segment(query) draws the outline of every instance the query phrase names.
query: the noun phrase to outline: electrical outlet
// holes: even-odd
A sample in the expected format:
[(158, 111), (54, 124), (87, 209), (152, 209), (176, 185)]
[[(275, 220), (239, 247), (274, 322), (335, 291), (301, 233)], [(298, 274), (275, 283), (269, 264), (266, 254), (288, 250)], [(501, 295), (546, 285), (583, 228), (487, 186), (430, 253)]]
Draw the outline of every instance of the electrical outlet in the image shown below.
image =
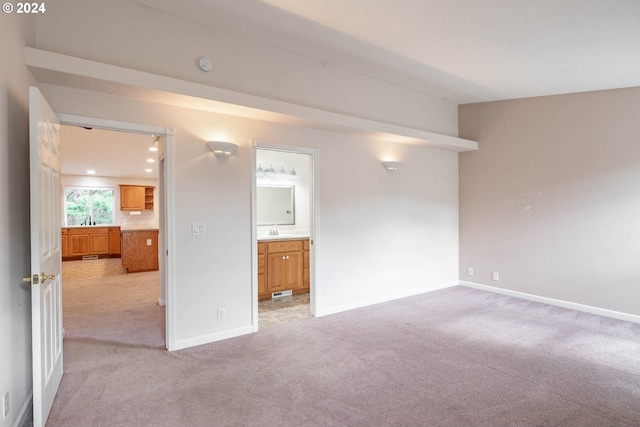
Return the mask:
[(226, 320), (227, 315), (226, 308), (218, 308), (217, 315), (217, 320), (220, 321)]
[(6, 418), (9, 412), (9, 392), (8, 392), (3, 396), (2, 401), (2, 411), (3, 419), (7, 419)]
[(474, 269), (471, 267), (470, 266), (467, 270), (467, 275), (469, 276), (473, 276), (474, 274)]
[(497, 281), (499, 281), (499, 273), (497, 272), (493, 272), (492, 275), (492, 280)]

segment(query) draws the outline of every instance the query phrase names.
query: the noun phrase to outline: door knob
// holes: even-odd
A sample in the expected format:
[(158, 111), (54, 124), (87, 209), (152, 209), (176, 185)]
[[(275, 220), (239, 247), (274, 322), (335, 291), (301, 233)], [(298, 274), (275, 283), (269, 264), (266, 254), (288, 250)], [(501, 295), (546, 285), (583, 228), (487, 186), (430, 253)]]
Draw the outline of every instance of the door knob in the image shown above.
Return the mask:
[(43, 271), (40, 275), (40, 281), (42, 284), (45, 280), (49, 279), (50, 280), (54, 280), (56, 276), (57, 275), (46, 275)]
[(39, 274), (41, 275), (35, 274), (30, 277), (25, 277), (21, 280), (25, 283), (29, 283), (36, 284), (42, 283), (46, 280), (48, 279), (50, 280), (54, 280), (56, 276), (54, 275), (47, 275), (43, 272)]

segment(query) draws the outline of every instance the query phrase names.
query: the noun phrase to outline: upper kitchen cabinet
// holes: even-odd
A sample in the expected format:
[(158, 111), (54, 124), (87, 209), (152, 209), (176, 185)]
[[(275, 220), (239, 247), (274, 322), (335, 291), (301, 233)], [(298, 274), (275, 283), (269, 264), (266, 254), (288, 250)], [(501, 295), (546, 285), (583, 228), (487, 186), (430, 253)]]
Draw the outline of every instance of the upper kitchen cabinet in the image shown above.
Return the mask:
[(154, 186), (120, 185), (120, 210), (154, 210)]

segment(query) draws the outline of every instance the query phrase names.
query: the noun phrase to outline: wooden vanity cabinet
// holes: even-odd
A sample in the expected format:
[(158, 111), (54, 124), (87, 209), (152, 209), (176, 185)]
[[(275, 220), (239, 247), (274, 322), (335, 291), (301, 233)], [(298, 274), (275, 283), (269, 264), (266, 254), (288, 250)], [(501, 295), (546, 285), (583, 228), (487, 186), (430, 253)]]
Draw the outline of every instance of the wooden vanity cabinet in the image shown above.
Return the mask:
[(303, 241), (303, 284), (305, 287), (309, 288), (310, 284), (310, 266), (309, 249), (310, 251), (309, 243), (309, 239)]
[[(308, 271), (309, 262), (308, 257), (308, 239), (297, 240), (267, 241), (258, 243), (258, 286), (259, 300), (270, 299), (273, 292), (292, 290), (293, 294), (309, 292)], [(305, 251), (305, 241), (307, 245), (307, 251)], [(307, 279), (305, 284), (305, 270)]]
[(120, 210), (154, 210), (154, 187), (150, 186), (120, 185)]
[(274, 292), (301, 287), (303, 275), (302, 267), (303, 263), (302, 254), (299, 250), (294, 252), (268, 253), (268, 267), (267, 288), (269, 292)]
[(258, 245), (258, 290), (259, 296), (267, 295), (268, 294), (266, 278), (266, 249), (267, 243), (263, 242), (259, 242)]

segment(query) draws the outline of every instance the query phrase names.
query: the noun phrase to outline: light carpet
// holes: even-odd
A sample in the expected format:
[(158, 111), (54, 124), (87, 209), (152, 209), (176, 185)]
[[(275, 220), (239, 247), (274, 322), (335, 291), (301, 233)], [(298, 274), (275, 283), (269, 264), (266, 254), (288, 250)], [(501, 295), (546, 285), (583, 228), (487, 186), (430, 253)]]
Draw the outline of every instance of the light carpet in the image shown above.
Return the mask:
[(126, 324), (99, 338), (87, 338), (79, 328), (72, 328), (65, 342), (65, 374), (47, 426), (292, 426), (640, 426), (640, 325), (458, 286), (321, 318), (307, 317), (246, 336), (175, 352), (163, 351), (155, 329), (142, 327), (142, 323), (156, 324), (158, 314), (151, 309), (144, 315), (133, 315)]

